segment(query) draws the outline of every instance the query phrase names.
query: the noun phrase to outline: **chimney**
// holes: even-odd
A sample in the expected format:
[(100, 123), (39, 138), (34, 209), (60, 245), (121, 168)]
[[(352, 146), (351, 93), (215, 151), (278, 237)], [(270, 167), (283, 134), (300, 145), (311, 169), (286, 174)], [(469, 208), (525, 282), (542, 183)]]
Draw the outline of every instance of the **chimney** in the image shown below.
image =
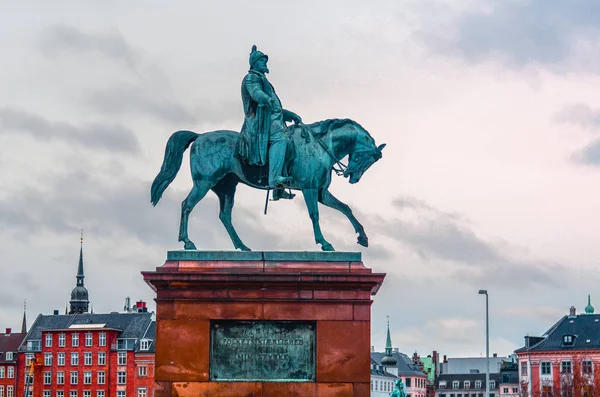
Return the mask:
[(54, 310), (53, 313), (53, 315), (59, 315), (59, 310)]
[(393, 352), (398, 353), (399, 353), (399, 348), (393, 348)]
[(497, 358), (498, 357), (497, 353), (493, 353), (493, 358)]
[(373, 352), (374, 354), (375, 350), (374, 345), (373, 347), (372, 345), (370, 350), (372, 354)]
[(445, 354), (443, 357), (443, 363), (447, 363), (447, 357)]
[(569, 316), (576, 316), (576, 308), (573, 306), (571, 306), (569, 312)]
[(10, 335), (12, 330), (12, 328), (6, 328), (6, 333), (5, 331), (6, 336)]

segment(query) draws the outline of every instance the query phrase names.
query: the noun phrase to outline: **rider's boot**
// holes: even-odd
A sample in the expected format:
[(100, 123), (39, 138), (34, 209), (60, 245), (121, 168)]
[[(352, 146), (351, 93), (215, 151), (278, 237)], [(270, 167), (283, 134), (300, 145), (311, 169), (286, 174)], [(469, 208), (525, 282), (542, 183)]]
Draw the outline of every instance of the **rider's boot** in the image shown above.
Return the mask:
[(278, 187), (274, 189), (273, 194), (273, 201), (276, 201), (280, 199), (293, 199), (296, 195), (293, 193), (287, 191), (283, 188)]

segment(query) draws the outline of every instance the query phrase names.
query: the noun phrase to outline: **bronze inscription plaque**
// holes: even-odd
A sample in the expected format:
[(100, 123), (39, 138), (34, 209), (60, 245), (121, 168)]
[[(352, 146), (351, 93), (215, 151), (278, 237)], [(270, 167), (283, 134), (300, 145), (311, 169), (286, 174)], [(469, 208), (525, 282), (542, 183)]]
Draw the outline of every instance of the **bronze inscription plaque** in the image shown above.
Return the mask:
[(287, 381), (298, 382), (315, 380), (315, 322), (276, 321), (211, 321), (210, 370), (210, 379), (214, 381)]

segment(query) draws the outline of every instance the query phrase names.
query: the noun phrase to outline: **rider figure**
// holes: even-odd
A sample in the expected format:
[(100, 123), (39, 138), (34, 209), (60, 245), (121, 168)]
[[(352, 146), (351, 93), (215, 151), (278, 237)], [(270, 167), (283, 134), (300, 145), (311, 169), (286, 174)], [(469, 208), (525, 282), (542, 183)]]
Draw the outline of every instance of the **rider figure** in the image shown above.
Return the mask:
[(283, 176), (283, 172), (287, 148), (291, 143), (287, 133), (286, 121), (290, 122), (301, 123), (301, 118), (297, 114), (282, 108), (282, 104), (273, 87), (266, 77), (269, 70), (267, 66), (268, 56), (260, 51), (254, 45), (249, 58), (250, 70), (243, 80), (241, 91), (245, 118), (236, 152), (248, 164), (261, 166), (268, 163), (269, 169), (268, 183), (270, 188), (274, 189), (274, 199), (285, 198), (292, 198), (293, 196), (284, 191), (284, 187), (291, 182), (291, 178)]

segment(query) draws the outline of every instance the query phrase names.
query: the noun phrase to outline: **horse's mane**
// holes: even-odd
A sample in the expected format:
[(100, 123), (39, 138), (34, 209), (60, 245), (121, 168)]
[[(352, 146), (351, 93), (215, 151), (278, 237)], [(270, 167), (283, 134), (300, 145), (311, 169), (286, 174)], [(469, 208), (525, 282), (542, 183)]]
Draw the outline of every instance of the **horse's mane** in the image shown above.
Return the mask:
[(326, 134), (332, 130), (338, 128), (340, 128), (348, 124), (354, 125), (369, 134), (361, 125), (354, 121), (350, 119), (339, 119), (329, 119), (313, 123), (308, 125), (311, 130), (313, 131), (315, 136), (320, 137)]

